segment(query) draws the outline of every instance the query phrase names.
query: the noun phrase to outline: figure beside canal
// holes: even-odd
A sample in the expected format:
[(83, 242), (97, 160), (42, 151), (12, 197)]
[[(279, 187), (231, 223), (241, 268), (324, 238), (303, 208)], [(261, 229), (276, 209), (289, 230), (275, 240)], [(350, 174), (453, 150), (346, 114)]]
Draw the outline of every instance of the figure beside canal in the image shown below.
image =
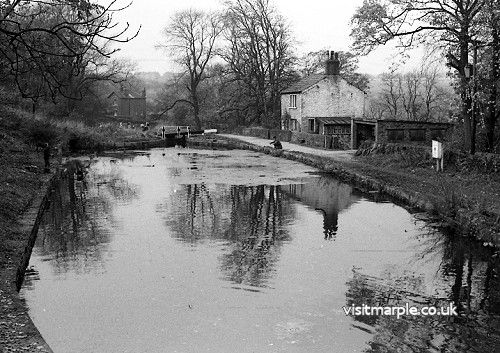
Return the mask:
[(274, 145), (274, 148), (277, 149), (282, 149), (282, 145), (281, 143), (276, 136), (273, 136), (273, 140), (270, 144)]
[(49, 173), (50, 171), (50, 147), (49, 143), (45, 143), (44, 147), (43, 147), (44, 165), (44, 171), (45, 173)]

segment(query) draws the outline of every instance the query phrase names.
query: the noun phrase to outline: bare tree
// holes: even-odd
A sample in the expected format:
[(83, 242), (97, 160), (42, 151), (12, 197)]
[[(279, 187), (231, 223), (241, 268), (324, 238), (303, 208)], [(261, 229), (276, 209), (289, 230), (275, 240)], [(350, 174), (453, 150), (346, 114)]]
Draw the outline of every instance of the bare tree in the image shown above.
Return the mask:
[(403, 119), (416, 121), (429, 120), (445, 120), (449, 118), (453, 100), (456, 96), (451, 87), (445, 83), (436, 64), (425, 59), (416, 70), (403, 74), (397, 72), (394, 66), (388, 72), (381, 74), (380, 80), (374, 80), (370, 92), (370, 101), (368, 111), (371, 116), (378, 119)]
[(485, 8), (485, 0), (365, 0), (352, 18), (354, 46), (357, 51), (363, 53), (368, 53), (379, 45), (384, 44), (393, 39), (398, 39), (401, 46), (406, 47), (425, 42), (448, 52), (449, 64), (457, 72), (462, 103), (461, 113), (464, 124), (464, 143), (470, 153), (474, 153), (475, 147), (473, 132), (474, 128), (470, 113), (472, 106), (472, 101), (468, 92), (468, 79), (465, 74), (465, 69), (468, 63), (469, 49), (470, 45), (476, 41), (485, 26), (480, 22), (481, 13)]
[(390, 71), (381, 75), (382, 85), (380, 95), (381, 102), (385, 109), (383, 109), (389, 113), (389, 117), (393, 119), (397, 119), (400, 115), (400, 101), (402, 100), (400, 86), (401, 76), (397, 73), (395, 68), (391, 68)]
[(184, 67), (188, 80), (186, 87), (188, 91), (188, 97), (175, 100), (166, 110), (170, 110), (178, 103), (182, 102), (188, 104), (193, 110), (194, 119), (196, 128), (200, 129), (202, 125), (200, 117), (200, 106), (199, 85), (207, 76), (205, 75), (207, 66), (216, 54), (216, 41), (223, 29), (221, 19), (219, 15), (215, 13), (207, 13), (200, 11), (191, 9), (178, 12), (173, 15), (170, 22), (164, 30), (164, 34), (167, 42), (158, 46), (167, 49), (179, 64)]
[(248, 97), (248, 106), (243, 108), (252, 110), (254, 116), (249, 123), (270, 126), (279, 126), (281, 117), (280, 108), (280, 92), (288, 83), (292, 63), (294, 58), (291, 54), (292, 40), (289, 28), (285, 21), (268, 0), (232, 0), (226, 2), (225, 27), (225, 37), (229, 44), (228, 49), (223, 52), (223, 57), (233, 75), (233, 79), (239, 81), (245, 86)]
[(402, 105), (406, 115), (406, 119), (409, 120), (415, 121), (420, 119), (419, 112), (421, 104), (421, 98), (420, 89), (422, 77), (421, 72), (417, 71), (412, 71), (399, 76), (398, 80), (401, 100)]
[(83, 62), (90, 57), (108, 58), (118, 50), (106, 45), (111, 42), (128, 42), (137, 35), (138, 31), (129, 36), (127, 34), (129, 28), (128, 24), (121, 27), (113, 20), (113, 14), (123, 9), (116, 6), (116, 0), (111, 1), (105, 6), (96, 1), (84, 0), (79, 1), (69, 0), (15, 0), (0, 2), (0, 59), (1, 71), (14, 81), (23, 97), (37, 99), (43, 96), (49, 96), (53, 98), (58, 95), (68, 96), (68, 77), (81, 75)]

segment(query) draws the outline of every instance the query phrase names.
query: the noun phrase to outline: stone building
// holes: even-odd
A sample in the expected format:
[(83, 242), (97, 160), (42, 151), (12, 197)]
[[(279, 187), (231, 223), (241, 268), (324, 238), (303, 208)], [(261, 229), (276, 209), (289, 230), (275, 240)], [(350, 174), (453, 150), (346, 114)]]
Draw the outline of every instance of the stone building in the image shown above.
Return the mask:
[(448, 123), (443, 123), (423, 121), (391, 120), (379, 120), (357, 119), (352, 119), (351, 126), (351, 148), (358, 148), (363, 141), (372, 141), (378, 143), (403, 143), (428, 144), (433, 140), (438, 140), (443, 138), (446, 134), (448, 129), (452, 128), (454, 124)]
[(144, 88), (141, 94), (122, 88), (118, 91), (115, 91), (108, 95), (108, 99), (111, 100), (112, 112), (111, 112), (114, 117), (120, 119), (136, 121), (142, 121), (146, 119), (146, 91)]
[(350, 135), (351, 118), (362, 118), (365, 112), (366, 96), (365, 92), (352, 85), (339, 75), (340, 63), (338, 59), (338, 54), (331, 51), (325, 64), (325, 74), (314, 74), (306, 77), (284, 90), (281, 95), (282, 129), (297, 132), (328, 135)]

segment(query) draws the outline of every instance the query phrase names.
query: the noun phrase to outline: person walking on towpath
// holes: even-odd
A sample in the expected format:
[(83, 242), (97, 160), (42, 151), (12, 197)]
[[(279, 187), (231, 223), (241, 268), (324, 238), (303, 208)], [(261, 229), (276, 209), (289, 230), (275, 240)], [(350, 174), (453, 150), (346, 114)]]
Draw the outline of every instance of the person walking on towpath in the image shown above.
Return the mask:
[(274, 145), (274, 148), (277, 149), (282, 149), (282, 145), (280, 141), (278, 140), (276, 136), (273, 136), (273, 140), (270, 144)]

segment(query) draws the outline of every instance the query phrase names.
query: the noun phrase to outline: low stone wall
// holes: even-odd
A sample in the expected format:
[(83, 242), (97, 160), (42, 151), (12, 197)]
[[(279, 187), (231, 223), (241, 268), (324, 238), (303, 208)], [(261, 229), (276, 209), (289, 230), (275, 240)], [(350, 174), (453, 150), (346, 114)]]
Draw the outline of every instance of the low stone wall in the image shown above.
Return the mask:
[(271, 139), (270, 130), (258, 127), (249, 127), (251, 128), (247, 128), (243, 129), (243, 135), (257, 137), (265, 139)]
[(314, 134), (299, 132), (292, 132), (291, 138), (290, 142), (300, 144), (304, 144), (308, 146), (331, 149), (333, 148), (333, 139), (331, 136), (325, 135)]
[(270, 135), (270, 137), (276, 136), (280, 141), (290, 142), (291, 141), (292, 133), (291, 131), (278, 129), (271, 129), (270, 131), (269, 129)]
[(242, 135), (256, 137), (266, 139), (272, 139), (273, 136), (277, 136), (280, 141), (290, 142), (298, 144), (302, 144), (313, 147), (329, 149), (346, 149), (350, 148), (350, 140), (349, 136), (345, 137), (335, 137), (328, 135), (324, 135), (301, 132), (294, 132), (286, 130), (274, 129), (268, 129), (253, 127), (243, 129)]

